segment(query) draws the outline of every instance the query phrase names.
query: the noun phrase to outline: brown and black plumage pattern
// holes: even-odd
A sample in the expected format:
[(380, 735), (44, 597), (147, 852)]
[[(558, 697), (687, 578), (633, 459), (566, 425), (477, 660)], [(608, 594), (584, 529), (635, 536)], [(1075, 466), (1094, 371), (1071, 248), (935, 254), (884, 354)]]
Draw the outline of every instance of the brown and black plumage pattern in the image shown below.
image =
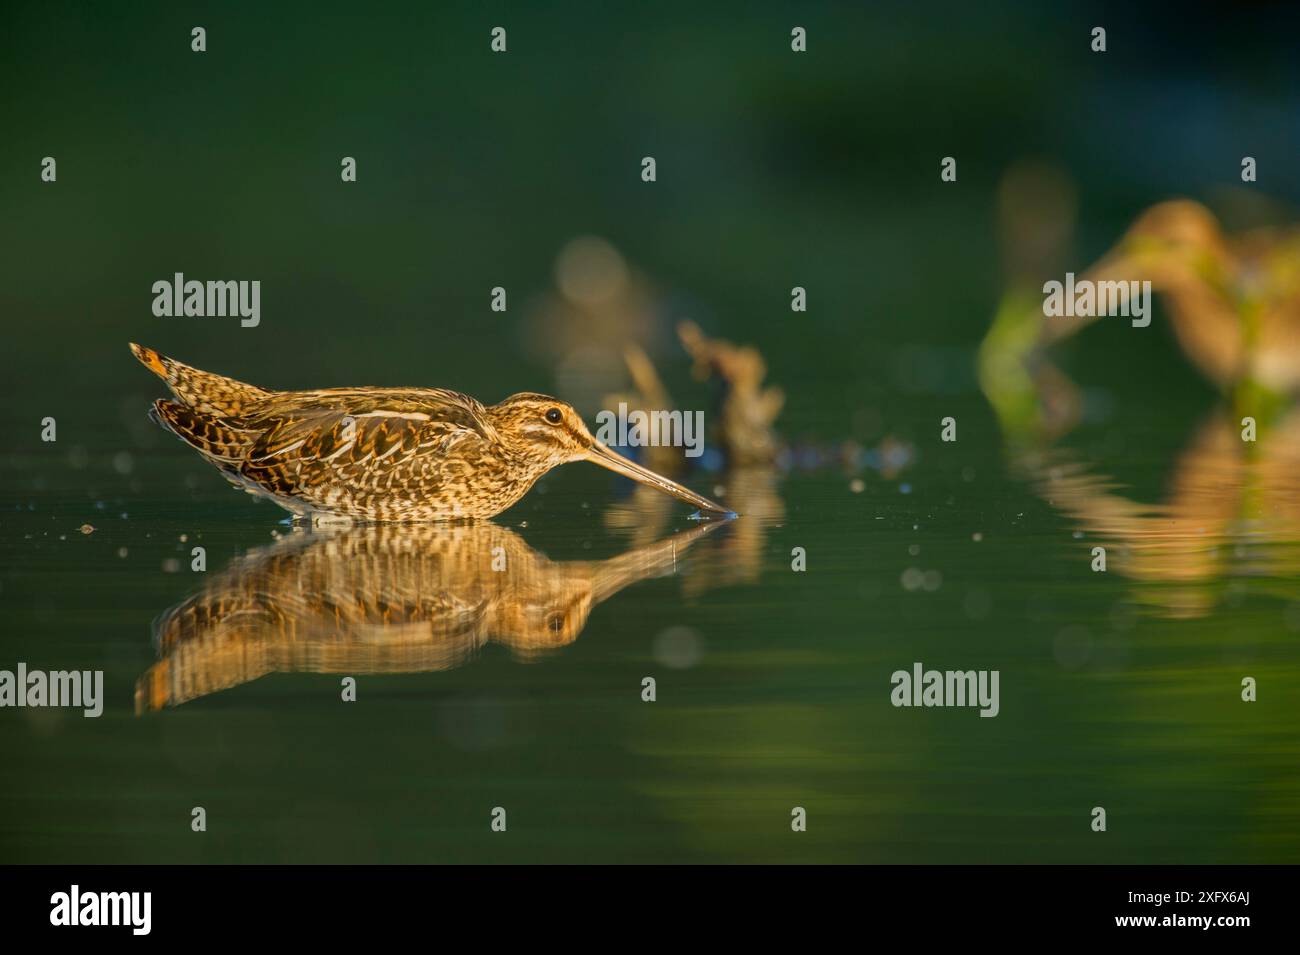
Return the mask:
[(656, 487), (702, 509), (722, 512), (723, 507), (618, 455), (593, 438), (573, 407), (557, 399), (533, 393), (516, 394), (491, 407), (450, 390), (364, 387), (288, 392), (273, 392), (184, 365), (141, 345), (130, 345), (137, 358), (168, 384), (177, 400), (157, 400), (150, 416), (199, 452), (237, 486), (268, 497), (303, 518), (409, 522), (489, 518), (516, 503), (543, 474), (562, 463), (587, 460)]

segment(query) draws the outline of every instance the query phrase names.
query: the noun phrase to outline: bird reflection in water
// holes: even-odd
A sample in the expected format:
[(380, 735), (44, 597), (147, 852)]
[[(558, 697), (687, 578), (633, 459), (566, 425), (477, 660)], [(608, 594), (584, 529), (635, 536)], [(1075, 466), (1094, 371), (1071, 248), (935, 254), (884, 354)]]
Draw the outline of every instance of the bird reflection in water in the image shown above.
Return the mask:
[(136, 713), (173, 706), (277, 672), (364, 674), (441, 671), (464, 664), (487, 642), (501, 643), (524, 661), (575, 641), (594, 607), (634, 582), (676, 573), (679, 559), (692, 544), (727, 523), (714, 520), (601, 561), (552, 561), (506, 527), (488, 523), (465, 525), (375, 525), (325, 532), (297, 529), (276, 544), (241, 555), (205, 588), (163, 614), (155, 624), (154, 637), (160, 660), (136, 682)]

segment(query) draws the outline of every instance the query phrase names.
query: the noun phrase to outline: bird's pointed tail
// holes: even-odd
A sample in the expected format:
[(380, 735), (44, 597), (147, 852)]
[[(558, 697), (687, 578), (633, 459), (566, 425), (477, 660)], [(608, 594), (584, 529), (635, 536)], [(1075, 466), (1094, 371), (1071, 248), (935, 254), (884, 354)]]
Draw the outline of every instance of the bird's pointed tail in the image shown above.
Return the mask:
[(130, 349), (137, 359), (166, 382), (173, 393), (182, 404), (203, 414), (224, 417), (241, 415), (251, 404), (268, 396), (271, 392), (227, 377), (200, 370), (171, 359), (148, 347), (130, 343)]

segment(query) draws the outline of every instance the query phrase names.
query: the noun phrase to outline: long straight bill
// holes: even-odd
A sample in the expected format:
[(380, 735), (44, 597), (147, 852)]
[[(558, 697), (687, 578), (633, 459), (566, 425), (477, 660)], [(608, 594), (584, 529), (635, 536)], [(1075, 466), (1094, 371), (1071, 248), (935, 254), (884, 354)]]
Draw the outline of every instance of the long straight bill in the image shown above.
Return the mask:
[(659, 489), (682, 501), (704, 510), (725, 514), (733, 513), (729, 509), (696, 493), (688, 488), (652, 471), (617, 453), (598, 441), (593, 446), (587, 456), (587, 460), (646, 485)]

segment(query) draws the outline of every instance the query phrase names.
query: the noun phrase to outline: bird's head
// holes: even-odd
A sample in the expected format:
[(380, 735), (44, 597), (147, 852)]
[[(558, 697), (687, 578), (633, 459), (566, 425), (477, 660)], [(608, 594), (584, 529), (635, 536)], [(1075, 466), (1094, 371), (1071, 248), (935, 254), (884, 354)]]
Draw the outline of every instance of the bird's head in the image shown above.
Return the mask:
[(662, 491), (704, 510), (726, 513), (728, 509), (663, 476), (656, 473), (615, 452), (592, 436), (576, 409), (568, 403), (552, 397), (533, 393), (521, 393), (509, 397), (488, 409), (497, 431), (514, 452), (539, 467), (539, 474), (561, 464), (579, 461), (588, 461)]

